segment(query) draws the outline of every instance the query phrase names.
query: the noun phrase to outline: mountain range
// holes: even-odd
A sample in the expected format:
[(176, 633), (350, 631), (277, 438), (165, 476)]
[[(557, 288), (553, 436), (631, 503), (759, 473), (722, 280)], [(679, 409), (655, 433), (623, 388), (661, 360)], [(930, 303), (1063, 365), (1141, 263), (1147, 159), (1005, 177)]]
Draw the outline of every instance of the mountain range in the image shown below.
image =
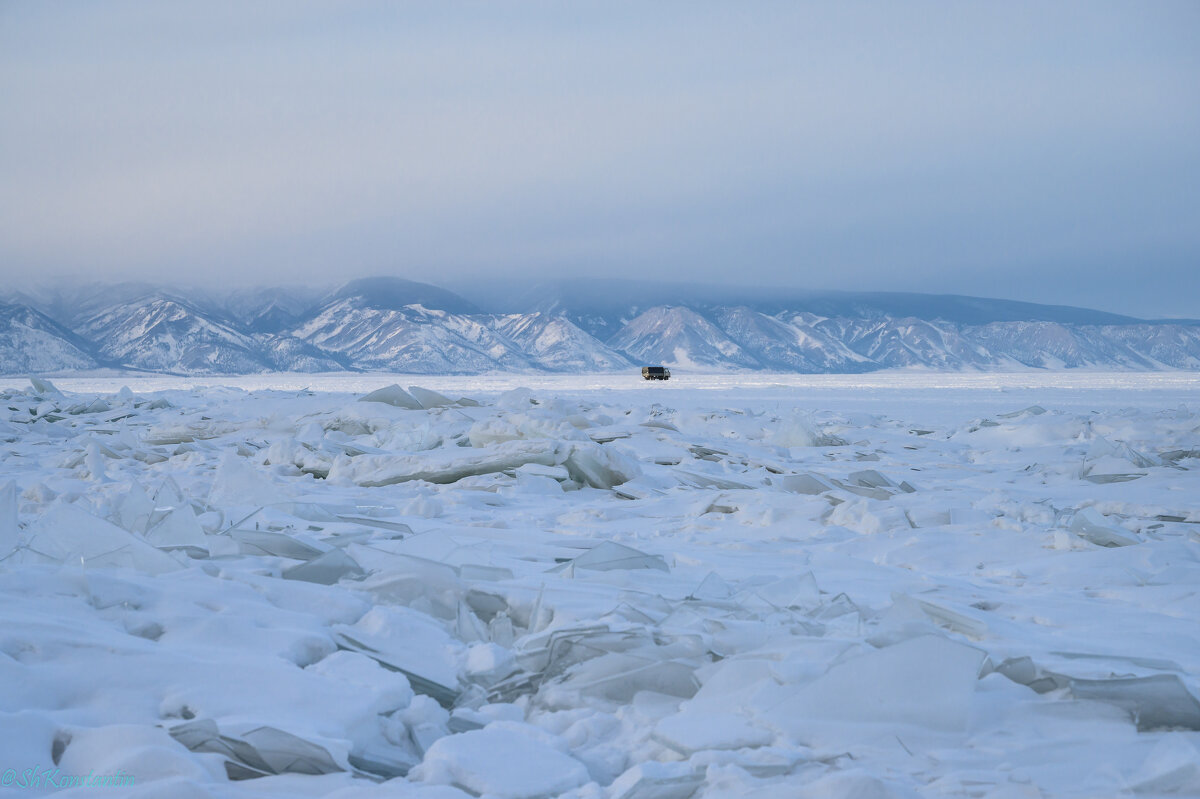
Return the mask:
[(949, 295), (865, 292), (807, 292), (788, 289), (595, 280), (563, 281), (532, 286), (479, 287), (458, 292), (423, 283), (384, 277), (353, 281), (332, 290), (301, 286), (215, 291), (173, 289), (134, 283), (59, 286), (0, 296), (0, 374), (60, 373), (94, 369), (125, 369), (168, 374), (215, 375), (273, 371), (328, 372), (344, 370), (458, 374), (493, 372), (598, 372), (628, 370), (647, 363), (701, 371), (753, 370), (810, 373), (851, 373), (901, 367), (982, 370), (1089, 368), (1131, 370), (1200, 369), (1200, 320), (1145, 320), (1081, 308)]

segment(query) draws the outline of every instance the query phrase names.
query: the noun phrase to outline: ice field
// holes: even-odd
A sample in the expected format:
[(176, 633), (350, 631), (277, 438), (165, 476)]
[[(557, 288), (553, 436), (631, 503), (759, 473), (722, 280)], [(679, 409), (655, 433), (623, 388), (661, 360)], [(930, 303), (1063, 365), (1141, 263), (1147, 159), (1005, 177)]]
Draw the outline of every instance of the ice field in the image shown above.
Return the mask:
[[(19, 795), (182, 797), (577, 797), (581, 799), (713, 799), (717, 797), (1162, 797), (1200, 794), (1200, 376), (1183, 372), (958, 374), (907, 372), (848, 376), (680, 375), (659, 384), (632, 375), (447, 377), (260, 375), (225, 379), (111, 376), (0, 381), (0, 786)], [(85, 782), (114, 774), (132, 779), (113, 788)]]

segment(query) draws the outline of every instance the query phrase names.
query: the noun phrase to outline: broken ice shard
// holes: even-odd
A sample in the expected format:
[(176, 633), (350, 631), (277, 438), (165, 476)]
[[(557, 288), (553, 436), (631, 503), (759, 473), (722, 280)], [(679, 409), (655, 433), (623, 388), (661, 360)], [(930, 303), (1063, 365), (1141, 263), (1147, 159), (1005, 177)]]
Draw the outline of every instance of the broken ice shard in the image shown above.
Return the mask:
[(170, 511), (165, 518), (145, 533), (146, 541), (162, 550), (181, 550), (193, 557), (208, 557), (209, 553), (206, 536), (190, 506), (184, 506)]
[(1086, 508), (1077, 512), (1070, 525), (1070, 530), (1086, 540), (1098, 545), (1108, 547), (1118, 547), (1141, 543), (1134, 535), (1110, 524), (1105, 517), (1093, 508)]
[(340, 459), (335, 461), (328, 475), (332, 483), (353, 483), (366, 487), (377, 487), (419, 480), (441, 484), (451, 484), (465, 477), (513, 470), (527, 463), (538, 463), (548, 467), (558, 465), (566, 458), (566, 443), (547, 440), (514, 440), (479, 448), (456, 448), (402, 455), (365, 455), (351, 459)]
[(653, 555), (610, 541), (605, 541), (570, 561), (569, 565), (579, 568), (597, 571), (604, 571), (622, 569), (654, 569), (669, 572), (669, 568), (661, 556)]
[(455, 404), (453, 400), (435, 391), (417, 386), (410, 386), (408, 390), (410, 395), (425, 409), (430, 409), (444, 407), (449, 407)]
[(265, 555), (290, 558), (300, 560), (309, 560), (319, 557), (323, 554), (320, 550), (289, 535), (275, 532), (253, 530), (233, 529), (229, 534), (238, 544), (242, 554), (253, 555)]
[(126, 567), (152, 574), (157, 574), (180, 569), (182, 564), (169, 555), (111, 523), (87, 513), (73, 505), (61, 504), (53, 508), (31, 527), (27, 545), (16, 553), (19, 562), (82, 563), (88, 568), (103, 567)]
[(227, 757), (226, 770), (231, 781), (288, 773), (314, 775), (327, 774), (345, 771), (333, 759), (326, 749), (289, 733), (269, 726), (258, 727), (238, 737), (221, 734), (216, 723), (210, 719), (201, 719), (178, 725), (168, 731), (174, 738), (191, 751), (216, 753)]
[(590, 487), (611, 489), (637, 477), (642, 473), (637, 462), (610, 448), (595, 444), (574, 444), (564, 464), (572, 479)]
[(1094, 680), (1070, 679), (1071, 692), (1077, 698), (1106, 702), (1130, 711), (1139, 731), (1176, 728), (1200, 730), (1200, 703), (1187, 689), (1176, 674), (1161, 674), (1150, 676)]
[(361, 575), (365, 573), (358, 563), (341, 549), (333, 549), (316, 558), (289, 568), (282, 572), (282, 578), (292, 580), (300, 580), (325, 585), (333, 585), (344, 577)]
[(379, 402), (402, 408), (414, 410), (422, 410), (421, 403), (397, 384), (393, 384), (369, 393), (360, 398), (359, 402)]

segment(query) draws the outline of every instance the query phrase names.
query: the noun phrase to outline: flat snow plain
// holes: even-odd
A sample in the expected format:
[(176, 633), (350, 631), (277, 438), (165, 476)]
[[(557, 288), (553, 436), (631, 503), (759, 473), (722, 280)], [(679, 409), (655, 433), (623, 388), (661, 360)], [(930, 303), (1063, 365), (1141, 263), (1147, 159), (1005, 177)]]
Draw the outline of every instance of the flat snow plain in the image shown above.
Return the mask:
[[(230, 378), (74, 377), (39, 386), (9, 377), (0, 383), (0, 782), (23, 795), (210, 797), (552, 797), (666, 799), (729, 797), (1088, 797), (1200, 795), (1200, 375), (1181, 373), (904, 374), (850, 376), (678, 375), (665, 384), (622, 375), (440, 377), (271, 375)], [(131, 775), (133, 785), (62, 787), (86, 775)], [(393, 382), (426, 390), (384, 390), (376, 402), (359, 398)]]

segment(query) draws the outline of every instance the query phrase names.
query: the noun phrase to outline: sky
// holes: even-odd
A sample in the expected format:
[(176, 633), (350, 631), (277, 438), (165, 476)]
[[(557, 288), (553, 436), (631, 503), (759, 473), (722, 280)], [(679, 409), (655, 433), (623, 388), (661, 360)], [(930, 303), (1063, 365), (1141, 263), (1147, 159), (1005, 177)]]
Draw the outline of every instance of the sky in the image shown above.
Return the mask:
[(636, 2), (110, 2), (0, 0), (0, 280), (9, 285), (64, 278), (240, 285), (339, 281), (369, 275), (394, 275), (441, 285), (581, 276), (762, 284), (824, 289), (953, 293), (1085, 306), (1142, 316), (1200, 318), (1200, 2), (1179, 2)]

